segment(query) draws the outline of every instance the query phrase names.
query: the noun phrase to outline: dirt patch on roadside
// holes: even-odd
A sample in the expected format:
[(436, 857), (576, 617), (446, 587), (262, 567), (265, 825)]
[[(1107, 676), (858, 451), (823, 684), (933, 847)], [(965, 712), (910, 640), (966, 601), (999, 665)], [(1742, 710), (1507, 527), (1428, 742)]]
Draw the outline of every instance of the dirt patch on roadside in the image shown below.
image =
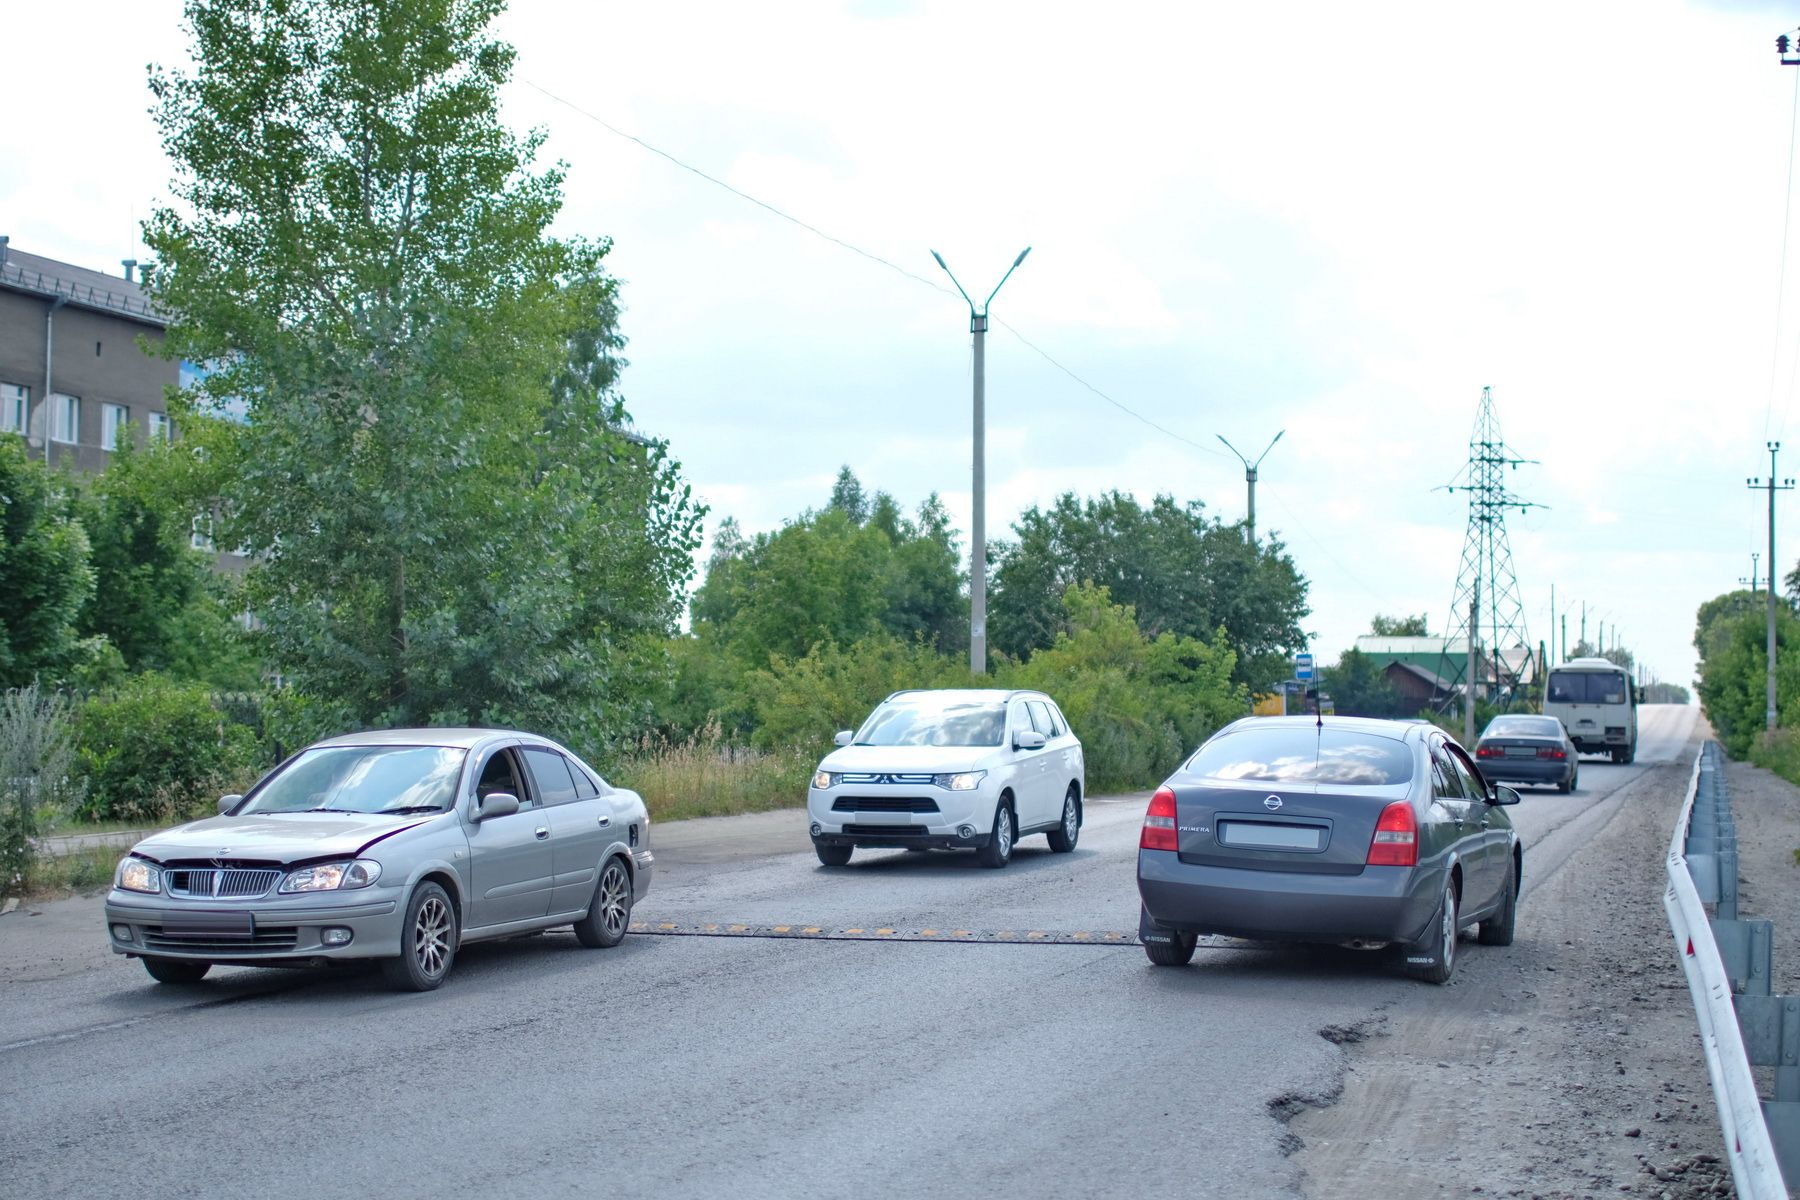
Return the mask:
[[(1691, 752), (1681, 764), (1652, 768), (1604, 802), (1618, 805), (1612, 818), (1547, 879), (1534, 881), (1519, 910), (1516, 942), (1508, 949), (1463, 942), (1455, 979), (1445, 988), (1418, 987), (1401, 992), (1358, 1037), (1320, 1031), (1346, 1049), (1344, 1086), (1321, 1107), (1301, 1103), (1287, 1116), (1294, 1161), (1303, 1171), (1302, 1194), (1323, 1198), (1381, 1195), (1386, 1200), (1469, 1195), (1555, 1199), (1637, 1195), (1681, 1200), (1734, 1194), (1691, 1002), (1662, 904), (1667, 844), (1691, 773)], [(1789, 837), (1800, 837), (1800, 790), (1789, 789)], [(1752, 838), (1748, 808), (1735, 794), (1742, 841)], [(1800, 914), (1786, 920), (1790, 938), (1800, 934)], [(1745, 855), (1743, 874), (1765, 869)]]

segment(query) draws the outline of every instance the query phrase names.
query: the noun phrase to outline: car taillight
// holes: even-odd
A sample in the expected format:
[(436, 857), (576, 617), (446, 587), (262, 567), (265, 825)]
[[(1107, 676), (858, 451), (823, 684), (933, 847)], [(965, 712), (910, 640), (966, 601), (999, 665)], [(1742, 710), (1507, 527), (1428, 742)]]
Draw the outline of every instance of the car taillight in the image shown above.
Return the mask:
[(1566, 753), (1563, 749), (1548, 747), (1544, 747), (1537, 750), (1537, 756), (1539, 759), (1562, 760), (1566, 759)]
[(1140, 849), (1178, 851), (1178, 836), (1176, 828), (1176, 797), (1172, 790), (1165, 786), (1155, 792), (1147, 809), (1140, 840)]
[(1491, 758), (1501, 756), (1501, 751), (1495, 747), (1482, 745), (1484, 746), (1478, 746), (1476, 753), (1478, 758)]
[(1414, 866), (1417, 862), (1417, 823), (1411, 804), (1406, 801), (1397, 801), (1387, 806), (1380, 815), (1367, 858), (1367, 865)]

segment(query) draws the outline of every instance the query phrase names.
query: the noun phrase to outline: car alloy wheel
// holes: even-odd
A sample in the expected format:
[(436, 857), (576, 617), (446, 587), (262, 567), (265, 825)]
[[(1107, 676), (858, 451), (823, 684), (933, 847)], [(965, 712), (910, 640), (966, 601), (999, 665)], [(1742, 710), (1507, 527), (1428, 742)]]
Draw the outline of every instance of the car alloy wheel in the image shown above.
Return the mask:
[(615, 859), (603, 872), (600, 885), (603, 927), (610, 938), (622, 937), (626, 927), (630, 906), (629, 887), (624, 870)]
[(1003, 799), (996, 809), (992, 831), (988, 844), (979, 851), (979, 860), (984, 867), (997, 868), (1005, 867), (1011, 858), (1015, 833), (1011, 806)]
[(440, 978), (447, 969), (450, 952), (450, 937), (452, 922), (447, 903), (438, 895), (430, 895), (420, 905), (413, 924), (412, 950), (420, 973), (428, 978)]
[(1066, 794), (1060, 824), (1048, 833), (1049, 844), (1054, 853), (1067, 853), (1074, 849), (1079, 836), (1080, 824), (1080, 815), (1075, 784), (1071, 784)]

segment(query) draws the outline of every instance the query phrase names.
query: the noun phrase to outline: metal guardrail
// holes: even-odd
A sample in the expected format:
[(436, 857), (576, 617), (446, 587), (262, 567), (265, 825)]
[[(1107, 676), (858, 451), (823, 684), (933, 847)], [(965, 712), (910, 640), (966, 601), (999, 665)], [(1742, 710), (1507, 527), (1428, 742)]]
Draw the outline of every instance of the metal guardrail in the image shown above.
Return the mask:
[[(1669, 846), (1664, 904), (1692, 997), (1737, 1195), (1748, 1200), (1784, 1200), (1788, 1195), (1782, 1172), (1800, 1166), (1800, 1035), (1800, 998), (1768, 995), (1772, 922), (1737, 920), (1737, 848), (1719, 747), (1708, 741), (1696, 758), (1692, 779)], [(1776, 1099), (1761, 1101), (1751, 1062), (1777, 1066)], [(1717, 922), (1709, 918), (1704, 903), (1714, 903), (1720, 915)], [(1736, 993), (1755, 988), (1760, 977), (1760, 992)]]

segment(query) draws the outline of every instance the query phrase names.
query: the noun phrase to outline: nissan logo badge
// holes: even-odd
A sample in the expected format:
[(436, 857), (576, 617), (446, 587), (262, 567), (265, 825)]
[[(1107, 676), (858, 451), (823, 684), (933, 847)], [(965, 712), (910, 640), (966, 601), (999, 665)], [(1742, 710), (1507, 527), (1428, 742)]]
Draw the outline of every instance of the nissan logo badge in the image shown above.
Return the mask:
[(1264, 806), (1271, 811), (1279, 810), (1282, 806), (1283, 802), (1279, 797), (1271, 795), (1264, 800)]

